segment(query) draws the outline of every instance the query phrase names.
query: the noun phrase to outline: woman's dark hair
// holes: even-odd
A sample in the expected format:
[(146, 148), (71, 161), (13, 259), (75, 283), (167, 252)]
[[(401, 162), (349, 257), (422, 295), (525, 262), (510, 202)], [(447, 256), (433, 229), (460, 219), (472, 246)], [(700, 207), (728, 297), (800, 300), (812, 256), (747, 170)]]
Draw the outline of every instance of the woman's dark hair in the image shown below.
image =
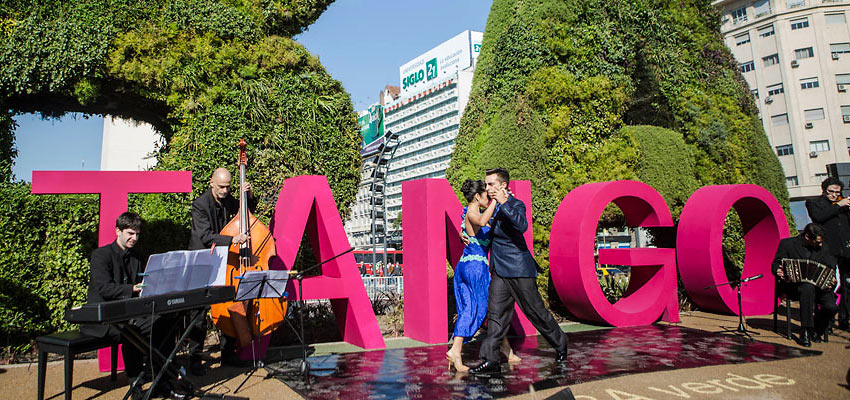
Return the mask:
[(461, 191), (468, 202), (470, 202), (474, 199), (475, 195), (481, 193), (485, 192), (485, 184), (480, 180), (474, 180), (468, 179), (462, 184)]

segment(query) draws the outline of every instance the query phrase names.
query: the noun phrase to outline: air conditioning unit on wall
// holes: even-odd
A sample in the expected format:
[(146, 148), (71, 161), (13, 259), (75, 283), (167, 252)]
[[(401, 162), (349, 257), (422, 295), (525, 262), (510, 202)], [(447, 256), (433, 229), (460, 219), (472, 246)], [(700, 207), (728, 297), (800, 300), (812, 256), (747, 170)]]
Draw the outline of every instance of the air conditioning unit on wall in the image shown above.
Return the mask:
[(833, 52), (831, 56), (832, 58), (832, 60), (838, 60), (840, 58), (839, 53)]
[(813, 127), (813, 123), (811, 122), (806, 122), (805, 124), (805, 128), (808, 129), (812, 129)]
[(767, 96), (764, 100), (765, 104), (770, 104), (774, 101), (773, 100), (771, 96)]
[(814, 151), (812, 151), (809, 153), (809, 157), (812, 158), (816, 158), (818, 156), (818, 152)]
[(794, 68), (798, 67), (799, 65), (798, 61), (796, 59), (791, 61), (791, 67)]
[(846, 92), (847, 90), (847, 85), (845, 84), (838, 84), (837, 87), (838, 92)]

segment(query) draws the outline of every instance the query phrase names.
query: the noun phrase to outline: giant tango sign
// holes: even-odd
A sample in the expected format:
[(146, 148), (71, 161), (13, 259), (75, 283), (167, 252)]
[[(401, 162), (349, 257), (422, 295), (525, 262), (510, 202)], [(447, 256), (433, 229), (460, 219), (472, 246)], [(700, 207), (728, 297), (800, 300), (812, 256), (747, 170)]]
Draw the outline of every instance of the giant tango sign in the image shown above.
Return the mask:
[[(702, 308), (723, 313), (738, 313), (735, 292), (728, 286), (705, 288), (726, 281), (721, 245), (724, 222), (728, 211), (735, 208), (742, 222), (746, 249), (743, 276), (770, 275), (770, 264), (780, 239), (790, 236), (782, 207), (766, 189), (755, 185), (725, 185), (700, 188), (691, 196), (678, 220), (676, 248), (599, 249), (599, 263), (633, 266), (626, 295), (613, 305), (606, 300), (595, 275), (594, 244), (598, 220), (605, 207), (612, 202), (622, 210), (630, 227), (674, 228), (671, 212), (660, 194), (649, 185), (634, 181), (588, 183), (571, 191), (562, 201), (553, 220), (550, 242), (550, 268), (555, 289), (570, 312), (586, 320), (617, 326), (647, 325), (659, 320), (678, 322), (677, 271), (690, 297)], [(459, 235), (462, 207), (446, 179), (422, 179), (402, 183), (405, 264), (404, 283), (404, 314), (405, 336), (429, 343), (445, 343), (449, 336), (445, 263), (456, 265), (464, 249)], [(325, 176), (300, 176), (284, 181), (270, 226), (278, 252), (270, 268), (289, 269), (293, 264), (304, 232), (308, 236), (317, 259), (327, 259), (350, 248), (331, 190)], [(126, 209), (128, 193), (191, 192), (191, 171), (102, 172), (98, 171), (35, 171), (31, 185), (33, 194), (100, 193), (99, 244), (104, 245), (114, 240), (112, 222)], [(374, 349), (386, 347), (353, 256), (350, 252), (323, 265), (322, 275), (303, 279), (304, 299), (329, 299), (344, 341), (361, 347)], [(744, 315), (763, 315), (773, 311), (774, 286), (772, 278), (750, 281), (742, 294)], [(526, 205), (532, 204), (529, 181), (512, 181), (511, 189)], [(529, 336), (537, 333), (517, 309), (513, 326), (515, 332)], [(531, 248), (533, 234), (529, 228), (524, 237)], [(299, 288), (290, 286), (288, 293), (295, 299)], [(526, 208), (526, 218), (532, 220), (531, 207)]]

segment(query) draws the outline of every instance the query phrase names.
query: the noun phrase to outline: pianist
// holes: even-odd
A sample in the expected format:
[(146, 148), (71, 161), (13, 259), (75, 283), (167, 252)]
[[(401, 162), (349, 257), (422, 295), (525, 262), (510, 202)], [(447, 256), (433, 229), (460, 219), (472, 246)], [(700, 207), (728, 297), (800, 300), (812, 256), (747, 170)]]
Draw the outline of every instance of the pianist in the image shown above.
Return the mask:
[[(110, 244), (97, 249), (92, 253), (91, 260), (90, 282), (87, 295), (89, 304), (137, 297), (141, 290), (142, 277), (138, 274), (144, 271), (146, 261), (133, 250), (141, 232), (141, 219), (136, 213), (126, 212), (119, 216), (116, 222), (116, 240)], [(83, 325), (80, 330), (89, 335), (100, 337), (109, 337), (115, 340), (121, 340), (125, 368), (129, 381), (133, 382), (143, 374), (144, 364), (152, 357), (143, 353), (122, 338), (117, 328), (110, 325)], [(131, 327), (140, 331), (143, 337), (150, 337), (151, 342), (162, 354), (169, 355), (175, 340), (168, 337), (173, 334), (170, 328), (174, 324), (173, 317), (165, 316), (144, 316), (130, 320)], [(170, 388), (158, 388), (167, 392)], [(154, 367), (160, 367), (159, 362)], [(148, 374), (144, 379), (150, 379)]]
[[(786, 282), (785, 272), (781, 266), (781, 258), (792, 259), (809, 260), (830, 266), (835, 266), (837, 261), (831, 254), (827, 246), (824, 242), (824, 231), (822, 227), (813, 223), (806, 225), (801, 235), (781, 240), (772, 264), (772, 272), (779, 280), (778, 289), (792, 296), (799, 298), (800, 308), (801, 333), (799, 339), (801, 346), (811, 347), (811, 340), (821, 341), (826, 328), (833, 318), (837, 310), (835, 295), (829, 290), (822, 290), (810, 283), (806, 282), (792, 283)], [(820, 307), (816, 314), (814, 309), (817, 303)]]

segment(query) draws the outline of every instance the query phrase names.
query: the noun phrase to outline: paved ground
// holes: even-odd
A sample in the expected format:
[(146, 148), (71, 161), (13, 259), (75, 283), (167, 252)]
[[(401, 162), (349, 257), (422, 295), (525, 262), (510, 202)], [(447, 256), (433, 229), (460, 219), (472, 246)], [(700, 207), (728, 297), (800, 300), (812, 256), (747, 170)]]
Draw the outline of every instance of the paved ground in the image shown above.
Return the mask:
[[(570, 388), (577, 399), (591, 400), (686, 399), (850, 399), (850, 390), (847, 386), (846, 377), (850, 368), (850, 333), (837, 331), (828, 343), (814, 343), (812, 349), (822, 351), (823, 355), (768, 362), (715, 366), (631, 375), (574, 385)], [(75, 362), (73, 397), (77, 399), (120, 399), (126, 391), (126, 377), (120, 372), (117, 382), (111, 382), (107, 373), (98, 373), (95, 360), (79, 360)], [(0, 367), (0, 398), (17, 399), (36, 399), (37, 368), (35, 363)], [(266, 372), (259, 369), (235, 396), (254, 399), (295, 399), (300, 397), (279, 380), (264, 379)], [(212, 362), (207, 376), (192, 379), (208, 392), (231, 395), (247, 375), (242, 370), (224, 367)], [(737, 317), (697, 312), (682, 315), (682, 326), (711, 331), (737, 326)], [(748, 318), (748, 323), (754, 331), (758, 340), (789, 345), (796, 345), (771, 331), (772, 323), (769, 316)], [(45, 396), (49, 399), (63, 399), (63, 363), (58, 361), (49, 363)], [(343, 344), (317, 345), (316, 354), (355, 350), (355, 347)], [(544, 399), (563, 389), (555, 388), (515, 397), (522, 399)], [(387, 347), (403, 347), (419, 344), (406, 339), (389, 339)], [(210, 359), (217, 360), (219, 354), (211, 354)], [(572, 325), (568, 330), (582, 329)]]

